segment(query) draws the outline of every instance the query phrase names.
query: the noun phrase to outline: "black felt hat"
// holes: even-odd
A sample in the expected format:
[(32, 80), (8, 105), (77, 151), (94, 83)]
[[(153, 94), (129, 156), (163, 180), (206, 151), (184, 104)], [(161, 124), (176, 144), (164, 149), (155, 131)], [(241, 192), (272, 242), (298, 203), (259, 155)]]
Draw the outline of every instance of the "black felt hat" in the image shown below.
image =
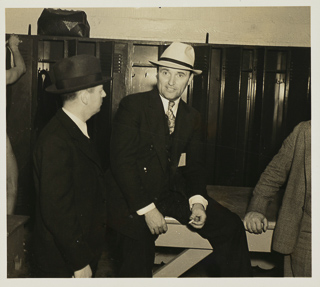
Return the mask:
[(55, 79), (55, 83), (52, 85), (46, 88), (46, 91), (52, 93), (56, 94), (60, 94), (72, 92), (97, 86), (106, 83), (112, 79), (109, 77), (102, 77), (101, 67), (99, 59), (93, 56), (84, 54), (82, 55), (78, 55), (67, 58), (62, 59), (53, 66), (53, 71)]

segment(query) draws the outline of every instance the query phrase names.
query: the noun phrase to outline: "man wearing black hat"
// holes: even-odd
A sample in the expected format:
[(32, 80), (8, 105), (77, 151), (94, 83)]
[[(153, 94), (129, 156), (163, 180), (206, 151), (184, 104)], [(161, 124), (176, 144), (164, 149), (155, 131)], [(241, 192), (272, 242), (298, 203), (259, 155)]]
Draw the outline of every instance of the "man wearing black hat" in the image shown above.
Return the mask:
[(157, 62), (151, 62), (158, 67), (157, 88), (151, 91), (124, 97), (114, 118), (110, 154), (111, 163), (108, 178), (108, 224), (117, 231), (117, 239), (120, 247), (119, 256), (120, 260), (119, 277), (151, 277), (155, 251), (155, 238), (168, 230), (164, 216), (171, 216), (209, 240), (214, 249), (214, 253), (220, 276), (251, 276), (251, 268), (244, 227), (240, 218), (207, 196), (204, 167), (204, 148), (202, 140), (200, 114), (194, 109), (181, 100), (181, 95), (194, 77), (202, 72), (193, 68), (195, 57), (194, 50), (190, 45), (175, 42), (168, 47)]
[(34, 253), (37, 272), (35, 277), (93, 277), (104, 241), (106, 218), (106, 192), (104, 176), (99, 158), (92, 145), (87, 130), (86, 121), (95, 114), (99, 112), (103, 99), (106, 95), (103, 89), (103, 85), (108, 79), (102, 77), (100, 63), (96, 57), (85, 55), (80, 55), (63, 59), (53, 66), (53, 70), (56, 81), (54, 85), (48, 87), (46, 91), (62, 96), (63, 106), (45, 127), (41, 133), (35, 147), (34, 154), (34, 176), (37, 195), (34, 237)]

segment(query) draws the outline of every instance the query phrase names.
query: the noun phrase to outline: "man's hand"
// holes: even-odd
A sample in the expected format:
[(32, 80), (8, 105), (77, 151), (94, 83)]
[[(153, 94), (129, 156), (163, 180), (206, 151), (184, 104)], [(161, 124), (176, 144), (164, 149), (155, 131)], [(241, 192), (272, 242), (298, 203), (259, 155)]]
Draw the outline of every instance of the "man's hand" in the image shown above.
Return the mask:
[(167, 225), (163, 216), (158, 210), (159, 209), (155, 208), (145, 214), (145, 220), (148, 226), (150, 231), (152, 234), (156, 234), (158, 235), (166, 232), (167, 230)]
[(8, 41), (8, 46), (11, 51), (13, 58), (11, 56), (11, 69), (7, 70), (6, 71), (6, 84), (12, 84), (18, 80), (26, 71), (26, 68), (24, 60), (20, 52), (18, 47), (19, 45), (22, 41), (20, 41), (18, 36), (14, 35), (11, 35)]
[(91, 278), (92, 276), (92, 271), (90, 265), (88, 265), (86, 266), (82, 269), (74, 272), (74, 278)]
[(258, 212), (248, 212), (245, 216), (244, 221), (244, 225), (246, 230), (247, 230), (251, 233), (259, 234), (263, 232), (262, 231), (266, 232), (268, 226), (268, 222), (265, 216), (262, 214)]
[(8, 42), (8, 44), (11, 50), (17, 50), (19, 45), (22, 41), (20, 41), (19, 37), (16, 35), (12, 34), (9, 39)]
[(197, 203), (192, 206), (192, 213), (190, 217), (189, 216), (190, 221), (189, 224), (193, 227), (197, 229), (201, 229), (204, 225), (206, 220), (206, 213), (204, 208), (202, 204), (198, 203)]

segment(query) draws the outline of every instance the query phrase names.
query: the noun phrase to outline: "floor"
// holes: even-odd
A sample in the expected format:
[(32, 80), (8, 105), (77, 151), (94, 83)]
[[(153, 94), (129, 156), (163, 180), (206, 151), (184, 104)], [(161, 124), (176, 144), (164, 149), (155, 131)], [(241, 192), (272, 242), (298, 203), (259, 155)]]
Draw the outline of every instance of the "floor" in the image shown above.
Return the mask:
[[(252, 258), (260, 257), (266, 256), (268, 261), (273, 261), (276, 265), (275, 267), (269, 270), (264, 270), (257, 266), (252, 267), (254, 277), (283, 277), (283, 271), (281, 267), (282, 265), (282, 260), (280, 256), (276, 254), (260, 254), (254, 253), (251, 254)], [(187, 278), (196, 277), (218, 277), (217, 272), (212, 263), (212, 258), (206, 258), (200, 262), (196, 265), (183, 274), (181, 277)], [(101, 259), (99, 263), (97, 272), (96, 277), (103, 278), (116, 276), (116, 269), (114, 260), (108, 251), (107, 246), (102, 255)], [(177, 248), (174, 251), (172, 247), (169, 252), (172, 253), (178, 253), (182, 251)], [(158, 268), (162, 266), (161, 264), (154, 264), (154, 271)], [(164, 250), (158, 247), (157, 252), (163, 252)]]
[[(111, 250), (115, 247), (110, 243), (111, 242), (107, 243), (101, 257), (96, 275), (96, 277), (101, 278), (111, 278), (116, 276), (116, 265)], [(268, 256), (267, 260), (272, 260), (276, 263), (276, 267), (270, 270), (264, 270), (258, 267), (253, 267), (253, 277), (283, 277), (283, 270), (278, 266), (282, 266), (282, 259), (279, 255), (275, 254), (252, 254), (252, 257), (261, 256)], [(181, 277), (217, 277), (217, 275), (211, 259), (208, 257), (183, 274)], [(22, 268), (17, 274), (14, 278), (30, 278), (34, 277), (32, 273), (32, 253), (29, 248), (31, 240), (31, 234), (29, 233), (26, 238), (25, 251), (25, 263)], [(182, 250), (177, 248), (169, 250), (169, 253), (177, 253)], [(155, 270), (161, 266), (161, 264), (155, 264), (154, 269)], [(157, 252), (164, 252), (164, 250), (158, 247)]]

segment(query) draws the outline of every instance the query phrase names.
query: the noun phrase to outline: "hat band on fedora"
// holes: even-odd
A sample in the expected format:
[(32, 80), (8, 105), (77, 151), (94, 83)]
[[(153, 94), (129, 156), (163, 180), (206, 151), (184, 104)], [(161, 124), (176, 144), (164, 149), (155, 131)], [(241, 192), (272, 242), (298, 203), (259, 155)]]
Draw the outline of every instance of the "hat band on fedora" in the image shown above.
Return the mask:
[(56, 81), (56, 85), (57, 89), (67, 89), (83, 85), (89, 83), (97, 82), (102, 80), (102, 75), (101, 73), (97, 73), (95, 74), (78, 77), (67, 79), (60, 80)]
[(184, 62), (169, 58), (165, 57), (162, 57), (158, 60), (167, 61), (181, 65), (191, 69), (193, 69), (193, 66)]

